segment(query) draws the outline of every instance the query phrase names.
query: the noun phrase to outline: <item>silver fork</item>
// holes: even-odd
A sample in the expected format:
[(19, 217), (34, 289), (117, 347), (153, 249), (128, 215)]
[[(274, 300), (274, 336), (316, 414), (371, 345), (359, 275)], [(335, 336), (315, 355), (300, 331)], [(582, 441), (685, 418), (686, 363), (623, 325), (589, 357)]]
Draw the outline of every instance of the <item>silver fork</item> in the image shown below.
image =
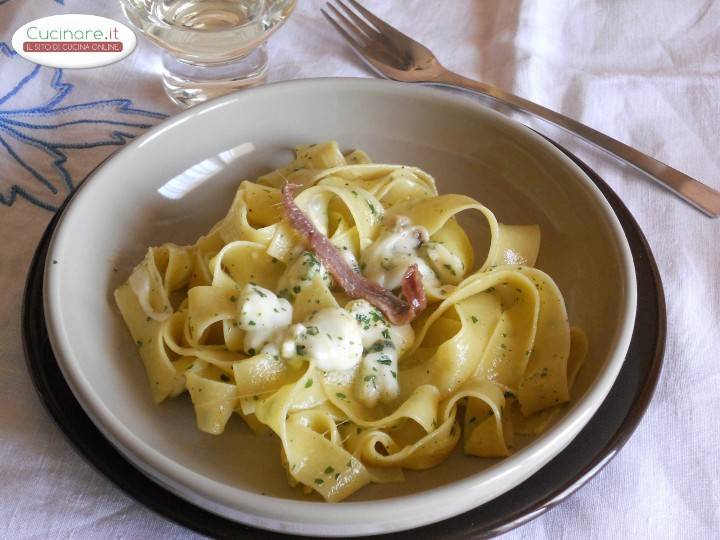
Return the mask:
[(352, 5), (353, 9), (342, 0), (334, 0), (338, 7), (328, 2), (322, 13), (362, 59), (375, 71), (384, 77), (398, 81), (457, 87), (486, 95), (517, 110), (542, 118), (572, 133), (641, 171), (707, 215), (714, 218), (720, 215), (720, 192), (665, 164), (611, 137), (559, 113), (490, 85), (463, 76), (446, 69), (428, 48), (404, 34), (378, 17), (354, 0), (346, 0)]

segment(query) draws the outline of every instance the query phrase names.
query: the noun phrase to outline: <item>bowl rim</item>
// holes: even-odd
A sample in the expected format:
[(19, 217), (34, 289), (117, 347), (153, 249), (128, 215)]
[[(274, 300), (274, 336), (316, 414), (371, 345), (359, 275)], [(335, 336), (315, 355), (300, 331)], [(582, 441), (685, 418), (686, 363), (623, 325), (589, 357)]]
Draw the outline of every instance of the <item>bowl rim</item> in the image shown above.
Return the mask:
[[(182, 112), (158, 124), (114, 154), (78, 188), (78, 192), (60, 217), (50, 242), (45, 271), (44, 306), (50, 342), (64, 376), (77, 400), (99, 429), (134, 465), (179, 496), (213, 512), (260, 528), (299, 534), (317, 534), (326, 536), (371, 534), (400, 531), (453, 517), (499, 495), (525, 480), (566, 447), (590, 419), (607, 395), (623, 364), (633, 330), (637, 300), (635, 275), (630, 248), (617, 216), (598, 188), (574, 162), (544, 138), (525, 126), (471, 99), (437, 89), (373, 79), (341, 78), (322, 78), (279, 82), (223, 96)], [(332, 505), (332, 512), (316, 512), (329, 503), (291, 500), (254, 493), (207, 478), (174, 461), (152, 448), (116, 419), (83, 376), (81, 365), (74, 358), (71, 342), (63, 323), (60, 298), (61, 290), (58, 273), (52, 271), (51, 260), (57, 260), (67, 240), (62, 224), (79, 212), (92, 190), (84, 189), (101, 175), (107, 163), (121, 161), (148, 142), (200, 115), (218, 107), (227, 107), (261, 93), (271, 95), (274, 90), (293, 90), (299, 94), (319, 87), (327, 92), (329, 84), (337, 92), (362, 90), (375, 93), (379, 99), (389, 94), (408, 98), (419, 97), (445, 105), (467, 108), (472, 114), (501, 125), (515, 136), (547, 151), (572, 172), (573, 176), (598, 205), (613, 237), (619, 260), (626, 293), (622, 301), (622, 319), (606, 361), (606, 365), (583, 396), (554, 426), (523, 449), (483, 470), (452, 483), (411, 494), (372, 501), (352, 501)], [(452, 505), (437, 504), (440, 500), (455, 501)], [(366, 515), (374, 515), (375, 521), (366, 520)]]

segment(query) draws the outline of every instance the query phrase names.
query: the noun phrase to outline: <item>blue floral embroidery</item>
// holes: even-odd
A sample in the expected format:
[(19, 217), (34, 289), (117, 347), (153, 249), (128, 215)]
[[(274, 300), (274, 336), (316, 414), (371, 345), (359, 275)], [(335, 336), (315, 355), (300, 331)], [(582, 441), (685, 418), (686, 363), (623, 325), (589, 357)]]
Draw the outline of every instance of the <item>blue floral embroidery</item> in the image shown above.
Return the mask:
[[(105, 146), (122, 145), (167, 115), (135, 108), (130, 99), (112, 99), (70, 104), (66, 104), (75, 86), (63, 80), (63, 70), (31, 64), (15, 55), (0, 43), (0, 50), (13, 62), (22, 62), (25, 75), (9, 88), (0, 88), (0, 124), (0, 204), (10, 207), (19, 197), (48, 210), (56, 210), (76, 184), (66, 166), (69, 159), (89, 149)], [(103, 157), (92, 154), (92, 163), (98, 163)]]
[(12, 49), (11, 47), (4, 42), (0, 42), (0, 52), (1, 52), (6, 56), (11, 57), (17, 55), (17, 52)]

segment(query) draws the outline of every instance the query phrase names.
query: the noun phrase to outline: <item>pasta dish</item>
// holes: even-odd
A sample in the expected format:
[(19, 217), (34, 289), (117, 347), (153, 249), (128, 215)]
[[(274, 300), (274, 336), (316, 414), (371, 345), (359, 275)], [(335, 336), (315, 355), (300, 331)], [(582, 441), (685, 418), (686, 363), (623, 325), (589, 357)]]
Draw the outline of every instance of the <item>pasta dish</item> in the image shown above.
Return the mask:
[[(344, 155), (335, 142), (298, 147), (291, 164), (239, 186), (227, 215), (191, 247), (168, 244), (150, 248), (114, 297), (139, 351), (156, 403), (188, 392), (200, 431), (220, 435), (235, 414), (256, 434), (273, 432), (282, 443), (280, 461), (291, 484), (332, 502), (343, 500), (368, 483), (401, 481), (404, 469), (426, 469), (441, 463), (459, 444), (466, 455), (494, 458), (508, 457), (521, 439), (542, 433), (570, 399), (571, 387), (588, 348), (583, 333), (569, 326), (564, 300), (552, 278), (535, 267), (540, 245), (539, 226), (501, 224), (489, 209), (465, 194), (438, 194), (433, 177), (412, 166), (375, 164), (359, 149)], [(479, 212), (490, 227), (488, 252), (478, 257), (470, 238), (455, 218), (463, 212)]]

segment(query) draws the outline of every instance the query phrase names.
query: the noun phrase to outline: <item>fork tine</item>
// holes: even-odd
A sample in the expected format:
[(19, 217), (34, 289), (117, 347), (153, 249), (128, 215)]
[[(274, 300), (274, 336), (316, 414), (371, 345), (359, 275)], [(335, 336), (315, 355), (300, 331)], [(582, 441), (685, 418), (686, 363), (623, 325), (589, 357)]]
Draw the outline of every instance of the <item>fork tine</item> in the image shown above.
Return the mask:
[[(359, 54), (362, 55), (361, 50), (365, 48), (364, 44), (360, 43), (343, 28), (325, 9), (321, 8), (321, 12), (325, 17), (346, 40), (351, 47)], [(342, 17), (336, 9), (335, 11), (340, 17)], [(326, 4), (330, 7), (334, 7), (329, 4)]]
[(348, 6), (341, 0), (336, 0), (336, 2), (343, 10), (354, 22), (358, 26), (363, 30), (366, 35), (370, 38), (376, 37), (378, 35), (378, 31), (374, 28), (369, 25), (366, 21), (359, 16)]
[(371, 12), (355, 0), (348, 0), (349, 3), (369, 21), (372, 23), (381, 31), (399, 38), (408, 39), (412, 39), (407, 36)]
[(346, 16), (338, 10), (336, 6), (329, 2), (326, 2), (326, 5), (335, 15), (337, 22), (342, 24), (350, 32), (355, 34), (357, 40), (363, 42), (366, 46), (371, 38), (367, 35), (359, 28)]

